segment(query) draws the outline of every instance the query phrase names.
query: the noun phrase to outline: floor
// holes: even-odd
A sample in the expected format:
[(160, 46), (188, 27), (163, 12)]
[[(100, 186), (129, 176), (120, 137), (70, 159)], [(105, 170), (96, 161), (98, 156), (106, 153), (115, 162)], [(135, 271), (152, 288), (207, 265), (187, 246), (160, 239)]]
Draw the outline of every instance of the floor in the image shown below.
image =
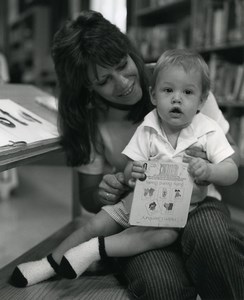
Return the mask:
[[(68, 167), (58, 166), (36, 165), (28, 165), (17, 168), (19, 183), (18, 188), (10, 195), (9, 199), (0, 199), (0, 268), (32, 247), (70, 221), (71, 217), (71, 171)], [(244, 211), (230, 207), (232, 216), (240, 230), (244, 233)]]
[(60, 166), (55, 166), (30, 165), (17, 168), (19, 182), (19, 186), (13, 192), (8, 199), (0, 199), (0, 268), (32, 247), (70, 221), (71, 217), (71, 172), (69, 168)]

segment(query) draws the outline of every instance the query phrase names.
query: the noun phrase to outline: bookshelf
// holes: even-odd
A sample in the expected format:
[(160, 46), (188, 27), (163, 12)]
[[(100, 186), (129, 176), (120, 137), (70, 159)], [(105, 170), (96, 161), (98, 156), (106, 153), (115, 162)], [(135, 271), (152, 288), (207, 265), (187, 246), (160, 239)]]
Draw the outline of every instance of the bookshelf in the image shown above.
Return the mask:
[(27, 10), (18, 13), (13, 19), (9, 21), (8, 27), (9, 33), (9, 61), (11, 78), (11, 82), (16, 83), (34, 84), (40, 86), (43, 74), (46, 70), (46, 67), (49, 62), (50, 40), (50, 25), (49, 8), (44, 5), (38, 5), (34, 6), (30, 6)]
[(244, 0), (208, 0), (204, 1), (200, 0), (135, 0), (134, 7), (130, 7), (134, 12), (133, 17), (129, 17), (131, 21), (128, 25), (128, 35), (140, 50), (146, 62), (150, 63), (155, 62), (163, 51), (170, 48), (193, 48), (203, 55), (210, 68), (211, 79), (213, 83), (212, 89), (217, 100), (221, 108), (230, 122), (231, 130), (240, 149), (242, 157), (242, 165), (244, 165), (244, 127), (244, 94)]

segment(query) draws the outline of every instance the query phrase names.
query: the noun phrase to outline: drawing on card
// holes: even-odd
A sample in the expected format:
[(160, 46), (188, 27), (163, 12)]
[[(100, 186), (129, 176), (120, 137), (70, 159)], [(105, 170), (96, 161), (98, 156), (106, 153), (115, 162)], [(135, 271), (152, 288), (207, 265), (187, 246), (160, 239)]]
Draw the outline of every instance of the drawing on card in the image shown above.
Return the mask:
[(174, 199), (177, 201), (181, 201), (184, 197), (184, 188), (182, 183), (174, 183)]
[(157, 183), (152, 181), (147, 182), (144, 186), (143, 190), (143, 194), (141, 198), (143, 200), (149, 201), (148, 200), (152, 201), (155, 197), (155, 192), (157, 188)]
[(164, 203), (165, 212), (170, 212), (168, 213), (172, 212), (171, 213), (173, 212), (173, 208), (174, 204), (173, 202), (168, 202), (170, 203)]
[(158, 204), (157, 201), (151, 201), (153, 202), (149, 202), (145, 204), (147, 213), (148, 216), (157, 214), (159, 210), (160, 209)]
[(155, 189), (151, 187), (152, 188), (145, 188), (144, 191), (144, 196), (146, 197), (149, 196), (147, 197), (152, 197), (155, 190)]
[(178, 189), (173, 190), (175, 191), (175, 197), (174, 195), (175, 199), (180, 198), (181, 198), (182, 194), (181, 195), (181, 191), (182, 190)]
[(149, 226), (172, 227), (181, 227), (185, 226), (188, 214), (191, 197), (193, 182), (187, 170), (187, 164), (169, 162), (149, 161), (144, 164), (147, 176), (145, 180), (136, 182), (130, 215), (130, 224), (133, 225)]

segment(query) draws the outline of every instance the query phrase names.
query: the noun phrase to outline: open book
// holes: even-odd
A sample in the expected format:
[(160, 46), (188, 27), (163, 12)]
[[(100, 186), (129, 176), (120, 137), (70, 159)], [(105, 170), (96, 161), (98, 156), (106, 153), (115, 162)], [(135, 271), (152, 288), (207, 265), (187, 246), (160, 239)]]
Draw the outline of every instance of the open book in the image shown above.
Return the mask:
[(146, 175), (146, 180), (142, 181), (137, 180), (134, 192), (129, 222), (131, 225), (161, 227), (176, 227), (181, 228), (185, 226), (187, 220), (193, 186), (193, 181), (187, 170), (187, 164), (183, 163), (176, 163), (156, 161), (145, 161)]
[(59, 134), (56, 126), (37, 115), (22, 106), (17, 104), (13, 101), (8, 99), (0, 99), (0, 151), (9, 151), (11, 147), (15, 148), (17, 146), (29, 146), (39, 144), (41, 145), (60, 140), (59, 139)]

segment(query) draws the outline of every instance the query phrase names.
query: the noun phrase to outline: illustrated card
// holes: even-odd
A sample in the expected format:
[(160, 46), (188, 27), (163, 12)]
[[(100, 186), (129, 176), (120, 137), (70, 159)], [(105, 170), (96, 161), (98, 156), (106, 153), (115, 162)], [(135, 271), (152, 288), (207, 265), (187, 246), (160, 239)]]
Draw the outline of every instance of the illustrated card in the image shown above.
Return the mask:
[(184, 227), (187, 221), (193, 186), (193, 181), (188, 172), (187, 169), (188, 164), (184, 163), (179, 163), (155, 161), (148, 161), (144, 164), (146, 171), (146, 179), (142, 181), (137, 180), (133, 198), (129, 221), (131, 225), (141, 226), (164, 227), (176, 227), (180, 228)]

